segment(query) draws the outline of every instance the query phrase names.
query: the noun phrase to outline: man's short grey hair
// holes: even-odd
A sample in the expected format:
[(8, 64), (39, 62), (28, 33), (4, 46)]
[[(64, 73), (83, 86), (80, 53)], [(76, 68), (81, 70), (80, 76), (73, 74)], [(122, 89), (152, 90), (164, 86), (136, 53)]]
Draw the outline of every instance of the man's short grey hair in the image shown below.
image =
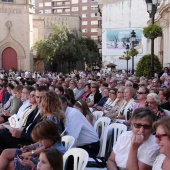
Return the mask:
[(159, 105), (161, 104), (161, 101), (159, 97), (156, 93), (150, 93), (146, 96), (149, 97), (153, 98), (155, 102)]

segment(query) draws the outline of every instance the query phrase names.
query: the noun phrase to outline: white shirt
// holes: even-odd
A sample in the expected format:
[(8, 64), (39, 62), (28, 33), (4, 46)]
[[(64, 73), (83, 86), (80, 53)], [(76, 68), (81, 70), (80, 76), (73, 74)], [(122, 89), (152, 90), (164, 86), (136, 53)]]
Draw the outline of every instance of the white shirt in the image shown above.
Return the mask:
[(78, 110), (74, 108), (68, 107), (67, 108), (65, 112), (66, 118), (66, 122), (67, 134), (73, 136), (75, 139), (75, 145), (78, 146), (82, 146), (84, 145), (93, 143), (99, 141), (99, 139), (97, 133), (96, 133), (94, 128), (89, 122), (83, 114)]
[[(113, 146), (113, 151), (115, 154), (115, 161), (118, 167), (122, 168), (126, 168), (127, 158), (128, 160), (129, 151), (131, 143), (133, 133), (131, 132), (133, 131), (126, 131), (119, 136), (117, 141), (114, 147)], [(138, 153), (137, 156), (139, 161), (144, 163), (145, 164), (152, 166), (156, 158), (159, 153), (159, 147), (157, 143), (156, 145), (156, 140), (154, 136), (153, 135), (149, 135), (151, 136), (145, 141), (143, 143), (138, 149)]]
[(161, 155), (158, 155), (153, 165), (152, 170), (162, 170), (162, 166), (164, 159), (165, 161), (166, 156), (163, 154), (159, 154)]
[(22, 116), (24, 112), (25, 109), (31, 105), (29, 102), (29, 100), (26, 100), (26, 102), (25, 100), (19, 109), (17, 113), (17, 116), (19, 119), (23, 117)]

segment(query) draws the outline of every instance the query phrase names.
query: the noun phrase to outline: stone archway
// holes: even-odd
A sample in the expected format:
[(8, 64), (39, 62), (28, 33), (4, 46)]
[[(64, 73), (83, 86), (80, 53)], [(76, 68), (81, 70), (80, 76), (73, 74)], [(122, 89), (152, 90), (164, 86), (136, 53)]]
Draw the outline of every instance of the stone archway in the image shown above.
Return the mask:
[(7, 47), (7, 49), (6, 47), (2, 53), (2, 67), (5, 71), (9, 71), (9, 69), (13, 69), (18, 70), (17, 58), (17, 54), (15, 50), (13, 48), (9, 47)]

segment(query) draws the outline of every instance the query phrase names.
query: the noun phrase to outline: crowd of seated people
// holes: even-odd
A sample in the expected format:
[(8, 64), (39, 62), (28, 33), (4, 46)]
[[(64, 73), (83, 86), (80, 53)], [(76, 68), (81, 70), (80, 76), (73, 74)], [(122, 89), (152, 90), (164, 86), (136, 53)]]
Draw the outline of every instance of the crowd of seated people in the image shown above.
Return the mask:
[[(59, 136), (65, 130), (64, 134), (73, 136), (75, 139), (74, 147), (82, 148), (88, 152), (89, 156), (93, 157), (97, 157), (100, 147), (99, 137), (93, 126), (95, 123), (93, 112), (98, 111), (103, 112), (103, 117), (107, 117), (111, 119), (111, 123), (115, 122), (122, 123), (128, 127), (128, 131), (120, 136), (109, 158), (107, 167), (111, 170), (117, 169), (142, 170), (155, 168), (154, 170), (159, 166), (164, 170), (169, 166), (167, 159), (169, 159), (169, 149), (166, 150), (162, 147), (168, 147), (164, 144), (164, 140), (168, 143), (169, 136), (168, 127), (169, 129), (168, 118), (170, 111), (170, 75), (165, 74), (160, 78), (148, 79), (144, 77), (139, 78), (134, 76), (126, 77), (119, 73), (118, 77), (114, 74), (109, 75), (85, 74), (80, 73), (75, 75), (53, 74), (49, 73), (45, 75), (30, 80), (22, 78), (18, 79), (4, 79), (0, 80), (0, 101), (1, 105), (0, 116), (0, 170), (11, 169), (16, 169), (15, 166), (21, 167), (24, 169), (32, 169), (40, 166), (37, 161), (27, 163), (20, 159), (16, 162), (16, 152), (23, 157), (40, 156), (40, 161), (42, 157), (41, 153), (45, 155), (47, 147), (44, 150), (44, 143), (39, 142), (45, 140), (45, 135), (36, 137), (33, 135), (35, 128), (43, 122), (49, 122), (56, 125)], [(30, 146), (34, 143), (35, 147), (26, 154), (22, 146)], [(152, 135), (155, 130), (156, 136)], [(163, 126), (164, 121), (168, 123)], [(159, 149), (161, 154), (158, 157)], [(53, 142), (49, 148), (55, 144)], [(16, 128), (16, 122), (19, 128)], [(61, 151), (59, 146), (58, 150)]]

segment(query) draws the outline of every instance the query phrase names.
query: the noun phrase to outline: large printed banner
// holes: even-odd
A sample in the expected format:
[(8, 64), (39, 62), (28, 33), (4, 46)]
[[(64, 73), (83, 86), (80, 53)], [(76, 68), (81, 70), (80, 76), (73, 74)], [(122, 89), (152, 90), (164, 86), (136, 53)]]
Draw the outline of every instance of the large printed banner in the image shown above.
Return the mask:
[(123, 54), (126, 49), (126, 44), (129, 44), (130, 48), (132, 47), (131, 40), (131, 34), (132, 30), (134, 30), (136, 34), (136, 40), (134, 44), (136, 49), (137, 49), (139, 53), (142, 53), (142, 30), (128, 29), (130, 30), (121, 30), (107, 29), (106, 32), (106, 49), (108, 53), (117, 54)]

